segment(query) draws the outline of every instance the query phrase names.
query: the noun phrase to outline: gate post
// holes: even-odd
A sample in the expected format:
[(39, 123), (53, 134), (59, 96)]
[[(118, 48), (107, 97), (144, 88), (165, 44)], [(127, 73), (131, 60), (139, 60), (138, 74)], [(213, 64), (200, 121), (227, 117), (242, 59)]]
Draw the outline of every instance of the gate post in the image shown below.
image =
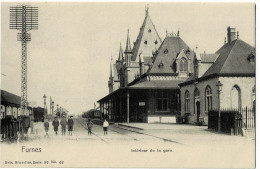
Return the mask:
[(245, 128), (247, 129), (247, 105), (246, 108), (246, 124)]

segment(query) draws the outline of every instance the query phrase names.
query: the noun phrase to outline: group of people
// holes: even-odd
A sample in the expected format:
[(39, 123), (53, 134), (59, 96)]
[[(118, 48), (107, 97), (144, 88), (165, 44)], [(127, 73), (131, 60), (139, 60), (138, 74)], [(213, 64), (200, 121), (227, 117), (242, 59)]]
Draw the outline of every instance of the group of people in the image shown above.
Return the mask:
[[(58, 135), (58, 131), (59, 125), (61, 125), (62, 133), (63, 136), (65, 136), (66, 132), (66, 127), (68, 124), (68, 131), (70, 136), (72, 136), (72, 134), (74, 122), (72, 118), (72, 117), (71, 115), (67, 121), (65, 117), (62, 117), (61, 121), (60, 119), (60, 123), (57, 117), (55, 117), (52, 123), (53, 128), (56, 135)], [(44, 127), (45, 129), (46, 135), (48, 135), (49, 129), (49, 121), (46, 119), (44, 123)]]
[[(71, 115), (67, 121), (65, 117), (64, 118), (63, 116), (59, 123), (59, 121), (57, 117), (55, 117), (52, 123), (53, 128), (56, 135), (58, 135), (58, 131), (59, 125), (61, 125), (62, 133), (63, 136), (65, 136), (66, 132), (66, 127), (68, 124), (68, 131), (70, 136), (72, 136), (72, 134), (74, 122), (72, 118), (72, 116)], [(88, 135), (90, 135), (91, 137), (93, 124), (92, 122), (89, 118), (87, 124), (88, 131)], [(107, 120), (105, 119), (103, 123), (103, 127), (104, 135), (107, 135), (107, 131), (109, 124)], [(47, 118), (44, 123), (44, 127), (45, 129), (46, 135), (48, 135), (49, 129), (49, 121)]]

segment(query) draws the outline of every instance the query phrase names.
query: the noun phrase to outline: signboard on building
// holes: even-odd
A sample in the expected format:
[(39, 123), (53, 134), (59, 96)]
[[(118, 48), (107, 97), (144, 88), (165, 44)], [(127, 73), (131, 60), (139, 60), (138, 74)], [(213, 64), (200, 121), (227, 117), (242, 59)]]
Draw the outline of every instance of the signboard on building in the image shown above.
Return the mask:
[(139, 106), (145, 106), (145, 102), (139, 102)]

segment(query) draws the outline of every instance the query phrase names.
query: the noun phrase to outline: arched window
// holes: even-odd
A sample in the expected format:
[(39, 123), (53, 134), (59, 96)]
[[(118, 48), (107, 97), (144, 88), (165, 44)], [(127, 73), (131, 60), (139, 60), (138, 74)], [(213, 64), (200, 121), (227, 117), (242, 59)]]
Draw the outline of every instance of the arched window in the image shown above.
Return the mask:
[(194, 92), (194, 96), (196, 100), (197, 97), (198, 99), (200, 95), (198, 88), (196, 88)]
[(207, 86), (205, 92), (205, 111), (207, 112), (212, 109), (212, 91), (210, 87), (211, 86)]
[(197, 87), (194, 91), (194, 114), (198, 113), (198, 111), (200, 111), (197, 104), (201, 105), (199, 104), (200, 102), (200, 93)]
[(234, 85), (232, 88), (231, 93), (231, 107), (236, 109), (240, 109), (241, 107), (241, 91), (238, 85)]
[(188, 68), (187, 60), (184, 58), (183, 57), (180, 61), (180, 72), (187, 72)]
[(190, 95), (188, 89), (185, 93), (185, 112), (188, 113), (190, 112)]

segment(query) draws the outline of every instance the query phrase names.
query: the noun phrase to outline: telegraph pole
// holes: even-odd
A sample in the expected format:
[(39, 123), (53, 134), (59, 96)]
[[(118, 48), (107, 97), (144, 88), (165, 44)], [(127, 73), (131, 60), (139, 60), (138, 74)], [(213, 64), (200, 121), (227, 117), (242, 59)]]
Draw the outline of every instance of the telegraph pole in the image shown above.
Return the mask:
[(22, 59), (21, 66), (21, 113), (22, 115), (26, 115), (27, 106), (27, 44), (31, 39), (31, 34), (27, 32), (31, 30), (37, 30), (38, 28), (38, 7), (33, 7), (26, 5), (19, 5), (21, 6), (16, 6), (10, 7), (10, 29), (15, 29), (19, 31), (20, 31), (17, 36), (17, 40), (22, 42), (21, 43), (22, 49), (22, 54), (21, 61)]

